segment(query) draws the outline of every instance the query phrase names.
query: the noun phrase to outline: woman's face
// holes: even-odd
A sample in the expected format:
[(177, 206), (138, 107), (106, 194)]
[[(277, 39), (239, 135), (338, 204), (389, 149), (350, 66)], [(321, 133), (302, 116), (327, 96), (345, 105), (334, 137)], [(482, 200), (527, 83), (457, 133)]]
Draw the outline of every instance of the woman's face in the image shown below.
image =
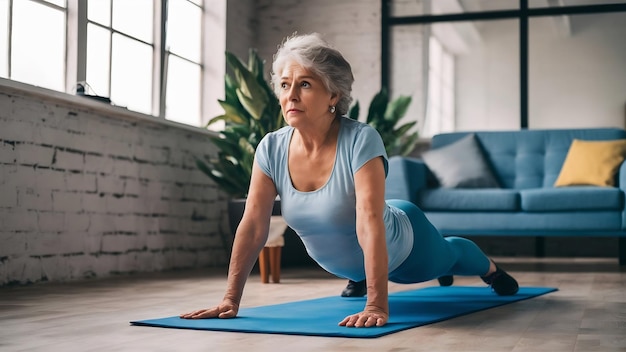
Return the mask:
[(298, 64), (294, 62), (287, 64), (282, 72), (279, 83), (280, 87), (279, 99), (285, 120), (291, 126), (296, 127), (304, 123), (308, 123), (318, 121), (324, 117), (329, 118), (335, 116), (329, 112), (329, 107), (335, 105), (337, 100), (334, 95), (328, 91), (321, 80), (311, 72)]

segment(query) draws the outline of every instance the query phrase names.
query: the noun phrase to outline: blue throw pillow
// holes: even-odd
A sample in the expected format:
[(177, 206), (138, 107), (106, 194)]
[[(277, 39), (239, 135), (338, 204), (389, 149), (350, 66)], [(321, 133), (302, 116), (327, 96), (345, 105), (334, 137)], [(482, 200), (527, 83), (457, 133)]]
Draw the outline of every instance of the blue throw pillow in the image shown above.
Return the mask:
[(430, 150), (422, 154), (422, 159), (438, 180), (441, 186), (451, 188), (499, 188), (499, 185), (488, 164), (476, 139), (474, 134), (470, 134), (453, 143), (440, 148)]

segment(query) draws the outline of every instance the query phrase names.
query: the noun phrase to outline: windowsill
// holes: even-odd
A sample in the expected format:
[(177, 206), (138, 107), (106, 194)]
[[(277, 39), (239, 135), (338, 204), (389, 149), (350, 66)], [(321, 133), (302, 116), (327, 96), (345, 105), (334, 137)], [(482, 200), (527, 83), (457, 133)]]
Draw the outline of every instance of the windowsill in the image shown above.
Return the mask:
[(31, 85), (24, 83), (3, 78), (0, 78), (0, 93), (4, 93), (39, 98), (46, 101), (89, 110), (100, 114), (104, 114), (108, 117), (134, 121), (138, 120), (144, 122), (156, 124), (184, 130), (191, 132), (213, 136), (217, 133), (206, 129), (159, 118), (154, 116), (132, 111), (122, 107), (113, 105), (86, 97), (78, 96)]

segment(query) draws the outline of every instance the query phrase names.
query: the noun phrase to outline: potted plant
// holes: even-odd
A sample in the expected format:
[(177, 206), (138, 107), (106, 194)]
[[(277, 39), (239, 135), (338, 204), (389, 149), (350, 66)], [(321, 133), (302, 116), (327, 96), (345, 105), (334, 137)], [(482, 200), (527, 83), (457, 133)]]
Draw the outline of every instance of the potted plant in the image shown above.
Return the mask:
[[(418, 122), (414, 121), (396, 127), (399, 121), (405, 114), (411, 101), (411, 97), (405, 96), (401, 96), (390, 102), (389, 95), (385, 87), (375, 95), (370, 104), (367, 117), (366, 122), (377, 130), (381, 135), (388, 156), (400, 155), (405, 156), (412, 152), (418, 141), (418, 132), (409, 133), (410, 129)], [(348, 114), (350, 118), (357, 120), (360, 112), (359, 102), (357, 101), (350, 109)]]
[[(224, 129), (216, 136), (210, 138), (218, 149), (217, 157), (206, 157), (196, 160), (197, 167), (212, 179), (221, 189), (232, 197), (229, 203), (229, 222), (233, 235), (241, 218), (250, 182), (255, 150), (264, 135), (285, 125), (279, 102), (264, 75), (264, 63), (255, 50), (250, 48), (248, 61), (246, 65), (232, 53), (226, 51), (226, 62), (232, 74), (227, 73), (225, 77), (225, 99), (218, 102), (224, 110), (224, 114), (214, 117), (208, 122), (207, 127), (218, 122), (224, 121)], [(279, 209), (279, 205), (275, 203), (275, 214)]]

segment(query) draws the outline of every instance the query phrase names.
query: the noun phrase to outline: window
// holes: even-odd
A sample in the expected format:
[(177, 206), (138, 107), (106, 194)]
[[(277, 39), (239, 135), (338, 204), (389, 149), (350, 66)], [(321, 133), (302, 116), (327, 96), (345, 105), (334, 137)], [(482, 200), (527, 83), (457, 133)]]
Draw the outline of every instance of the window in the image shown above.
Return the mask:
[(0, 40), (2, 57), (0, 62), (3, 66), (0, 73), (3, 77), (12, 79), (54, 90), (64, 90), (65, 84), (65, 60), (66, 16), (65, 1), (46, 2), (42, 1), (21, 1), (1, 0), (0, 5), (0, 15), (3, 19), (2, 23), (10, 23), (12, 27), (4, 26), (0, 31), (2, 36)]
[(166, 118), (193, 125), (199, 125), (201, 74), (201, 29), (202, 9), (198, 5), (186, 0), (168, 0), (168, 14), (166, 47), (167, 53), (166, 63), (167, 87), (165, 105), (165, 114)]
[(457, 79), (456, 61), (458, 56), (466, 52), (474, 39), (469, 33), (473, 33), (473, 28), (468, 26), (432, 25), (411, 25), (394, 27), (391, 32), (390, 54), (392, 53), (390, 60), (392, 70), (390, 82), (392, 96), (410, 95), (412, 100), (405, 117), (407, 122), (417, 120), (419, 135), (426, 138), (442, 132), (454, 131), (458, 126), (456, 126), (458, 100), (456, 95)]
[(94, 94), (109, 96), (114, 104), (126, 107), (131, 110), (149, 114), (153, 113), (158, 116), (158, 111), (153, 111), (152, 101), (153, 67), (154, 37), (153, 33), (154, 21), (152, 0), (135, 0), (131, 1), (109, 0), (102, 0), (89, 2), (87, 7), (88, 31), (86, 73), (86, 83), (93, 89)]
[[(381, 45), (382, 49), (381, 72), (381, 85), (406, 89), (403, 81), (409, 81), (414, 88), (415, 117), (425, 116), (433, 122), (430, 116), (439, 114), (437, 104), (447, 98), (435, 95), (441, 92), (437, 78), (428, 83), (429, 76), (437, 74), (425, 63), (432, 60), (426, 48), (432, 32), (443, 48), (454, 55), (454, 96), (456, 113), (454, 130), (486, 130), (507, 129), (623, 126), (624, 122), (624, 42), (623, 38), (626, 8), (626, 3), (618, 0), (578, 0), (574, 1), (518, 0), (484, 1), (449, 0), (425, 1), (392, 0), (383, 2)], [(442, 35), (444, 26), (461, 28), (449, 39)], [(443, 125), (428, 128), (424, 134), (431, 134), (437, 128), (448, 129)], [(562, 116), (568, 116), (567, 125), (563, 125)], [(433, 56), (438, 44), (432, 44)], [(464, 46), (454, 45), (465, 42)]]
[[(223, 89), (224, 64), (217, 68), (220, 61), (208, 60), (210, 55), (202, 50), (212, 50), (212, 56), (223, 55), (225, 44), (225, 27), (216, 29), (217, 25), (206, 21), (224, 22), (226, 0), (212, 1), (210, 9), (204, 9), (204, 0), (101, 0), (93, 1), (71, 0), (0, 0), (0, 23), (8, 24), (0, 27), (0, 77), (6, 78), (75, 95), (78, 84), (83, 82), (87, 94), (109, 97), (114, 105), (125, 107), (131, 110), (199, 127), (214, 113), (216, 103), (202, 103), (208, 100), (218, 100)], [(219, 81), (220, 88), (206, 87)], [(210, 38), (204, 34), (211, 30)]]
[(425, 123), (422, 134), (426, 136), (431, 136), (443, 132), (451, 132), (455, 130), (455, 111), (454, 80), (455, 68), (453, 55), (449, 52), (446, 49), (436, 37), (430, 35), (429, 42), (429, 65), (427, 99), (427, 113)]

